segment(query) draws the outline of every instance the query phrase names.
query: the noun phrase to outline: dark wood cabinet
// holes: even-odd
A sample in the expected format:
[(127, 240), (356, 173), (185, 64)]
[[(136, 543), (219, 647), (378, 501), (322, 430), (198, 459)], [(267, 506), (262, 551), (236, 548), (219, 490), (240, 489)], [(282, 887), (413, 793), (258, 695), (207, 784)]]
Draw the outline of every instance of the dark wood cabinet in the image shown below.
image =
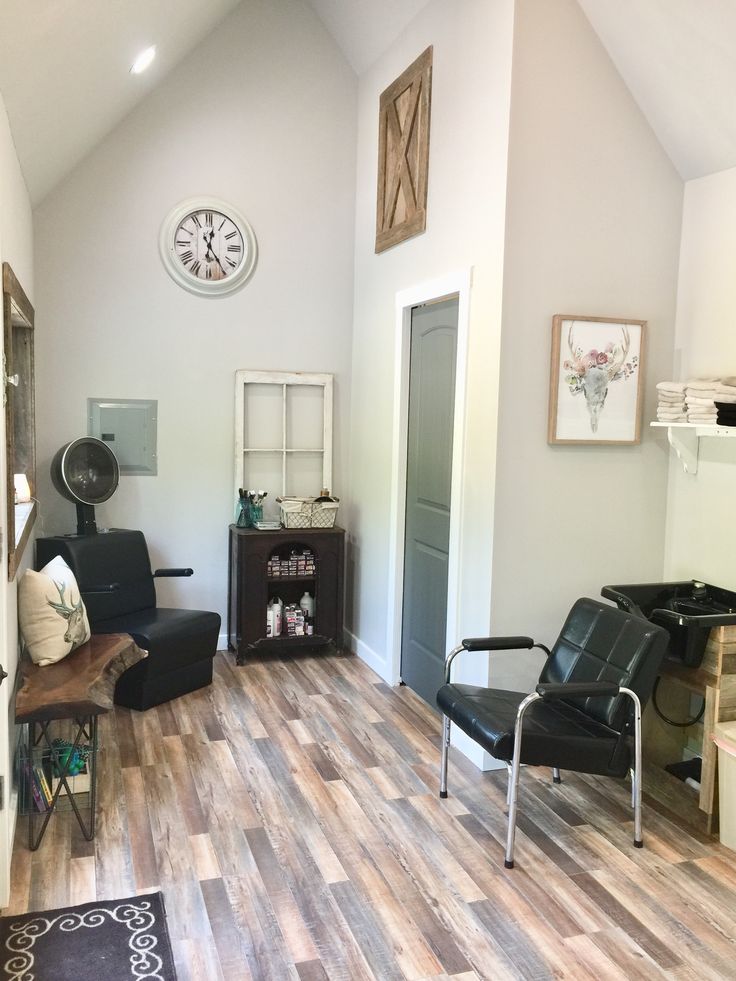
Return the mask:
[[(228, 621), (228, 642), (230, 650), (235, 651), (237, 664), (244, 663), (248, 655), (297, 648), (319, 647), (332, 643), (340, 650), (343, 645), (344, 530), (340, 528), (322, 529), (280, 529), (272, 532), (240, 528), (230, 525)], [(279, 597), (285, 604), (298, 603), (305, 591), (311, 592), (315, 602), (313, 635), (288, 637), (284, 631), (280, 637), (266, 637), (267, 605), (272, 598)], [(294, 552), (298, 553), (308, 548), (314, 556), (314, 573), (290, 575), (269, 575), (269, 560), (276, 557), (286, 559)]]

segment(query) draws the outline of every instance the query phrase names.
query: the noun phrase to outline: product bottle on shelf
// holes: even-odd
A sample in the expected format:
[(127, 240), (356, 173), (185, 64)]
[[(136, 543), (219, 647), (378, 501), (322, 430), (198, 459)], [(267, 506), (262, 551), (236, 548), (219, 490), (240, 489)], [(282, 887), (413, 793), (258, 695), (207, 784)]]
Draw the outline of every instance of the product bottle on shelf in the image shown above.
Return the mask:
[(280, 598), (277, 597), (272, 600), (272, 636), (277, 637), (281, 635), (282, 625), (282, 615), (283, 605)]
[(315, 601), (308, 591), (306, 591), (301, 598), (299, 604), (301, 608), (309, 619), (313, 619), (315, 608)]

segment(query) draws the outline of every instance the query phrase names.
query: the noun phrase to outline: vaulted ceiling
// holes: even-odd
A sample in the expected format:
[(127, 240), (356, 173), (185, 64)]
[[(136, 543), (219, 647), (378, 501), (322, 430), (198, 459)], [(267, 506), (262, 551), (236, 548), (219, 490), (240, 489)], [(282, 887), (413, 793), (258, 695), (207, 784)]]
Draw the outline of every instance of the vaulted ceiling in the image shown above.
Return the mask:
[[(0, 85), (21, 166), (33, 203), (38, 203), (158, 82), (241, 0), (107, 0), (91, 3), (87, 0), (0, 0)], [(128, 72), (137, 54), (154, 43), (159, 53), (151, 69), (136, 77)]]
[(736, 166), (736, 114), (733, 109), (736, 90), (736, 1), (727, 0), (578, 0), (617, 68), (683, 179), (688, 180)]
[[(241, 2), (255, 4), (253, 0), (115, 0), (92, 4), (85, 0), (4, 0), (0, 4), (0, 86), (32, 202), (38, 203), (147, 93)], [(736, 116), (732, 109), (732, 94), (736, 89), (736, 2), (729, 0), (577, 0), (683, 179), (687, 179), (736, 166)], [(426, 4), (428, 0), (308, 0), (358, 75), (370, 66)], [(143, 76), (131, 76), (127, 70), (138, 52), (153, 42), (159, 47), (156, 62)]]

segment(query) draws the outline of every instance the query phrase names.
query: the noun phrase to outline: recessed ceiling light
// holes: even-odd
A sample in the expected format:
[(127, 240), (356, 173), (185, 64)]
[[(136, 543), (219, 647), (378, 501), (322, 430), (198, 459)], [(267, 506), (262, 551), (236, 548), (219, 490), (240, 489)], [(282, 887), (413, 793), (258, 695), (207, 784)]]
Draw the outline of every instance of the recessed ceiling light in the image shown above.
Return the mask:
[(130, 69), (130, 73), (135, 74), (140, 74), (148, 68), (154, 59), (156, 54), (156, 48), (155, 45), (145, 50), (138, 55)]

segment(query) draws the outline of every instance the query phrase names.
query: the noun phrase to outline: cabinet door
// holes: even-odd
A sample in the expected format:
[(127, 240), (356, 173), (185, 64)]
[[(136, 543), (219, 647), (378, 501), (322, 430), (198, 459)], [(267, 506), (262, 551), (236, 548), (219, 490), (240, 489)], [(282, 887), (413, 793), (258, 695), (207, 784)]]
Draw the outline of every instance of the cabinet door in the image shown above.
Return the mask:
[(230, 649), (237, 651), (240, 643), (241, 628), (240, 617), (240, 593), (241, 589), (240, 582), (239, 539), (235, 531), (231, 528), (229, 539), (229, 568), (228, 591), (228, 644)]
[(266, 577), (266, 563), (262, 547), (252, 547), (251, 542), (246, 539), (243, 544), (243, 554), (241, 559), (242, 577), (241, 598), (240, 602), (242, 622), (240, 647), (253, 644), (266, 636), (266, 617), (268, 597), (268, 585)]
[(316, 629), (318, 633), (333, 640), (338, 646), (342, 646), (342, 637), (337, 638), (337, 610), (338, 552), (335, 546), (336, 542), (334, 538), (324, 542), (318, 553), (318, 564), (316, 624)]

